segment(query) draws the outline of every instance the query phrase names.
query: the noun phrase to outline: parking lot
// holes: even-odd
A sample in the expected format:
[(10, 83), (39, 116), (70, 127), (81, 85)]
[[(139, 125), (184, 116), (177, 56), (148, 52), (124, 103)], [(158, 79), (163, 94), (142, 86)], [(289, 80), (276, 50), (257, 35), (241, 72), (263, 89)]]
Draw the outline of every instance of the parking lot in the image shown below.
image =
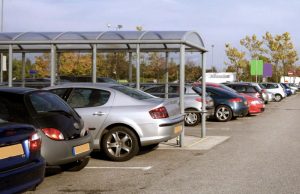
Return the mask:
[[(273, 102), (267, 105), (265, 112), (259, 115), (241, 118), (226, 123), (207, 121), (207, 136), (230, 136), (228, 140), (208, 151), (173, 149), (163, 149), (159, 147), (153, 150), (143, 150), (139, 155), (128, 161), (119, 163), (106, 160), (100, 153), (93, 153), (90, 162), (87, 167), (79, 172), (61, 172), (57, 169), (51, 169), (52, 174), (48, 174), (43, 183), (35, 191), (27, 193), (151, 193), (270, 193), (299, 193), (300, 172), (299, 141), (300, 136), (298, 131), (299, 125), (300, 99), (299, 94), (287, 98), (280, 102)], [(185, 127), (186, 135), (200, 137), (200, 125), (193, 127)]]

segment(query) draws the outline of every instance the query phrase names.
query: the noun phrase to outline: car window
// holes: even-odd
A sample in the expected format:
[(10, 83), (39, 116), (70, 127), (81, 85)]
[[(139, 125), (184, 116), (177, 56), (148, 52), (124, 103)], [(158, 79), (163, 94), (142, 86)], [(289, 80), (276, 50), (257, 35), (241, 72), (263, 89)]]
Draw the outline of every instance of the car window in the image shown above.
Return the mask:
[(62, 98), (64, 98), (64, 96), (67, 90), (67, 88), (58, 88), (60, 89), (55, 89), (51, 90), (51, 92), (57, 95)]
[(112, 88), (131, 97), (139, 100), (148, 99), (153, 98), (153, 96), (145, 92), (139, 90), (124, 86), (120, 85), (121, 86), (114, 86), (110, 87)]
[(249, 85), (246, 89), (246, 92), (249, 93), (256, 93), (257, 92), (254, 87), (250, 86)]
[(164, 88), (165, 90), (164, 86), (156, 86), (151, 88), (150, 88), (145, 91), (148, 93), (165, 93), (165, 92)]
[(95, 89), (83, 88), (75, 88), (71, 93), (67, 101), (69, 105), (73, 108), (77, 108), (90, 107), (101, 106), (108, 102), (110, 96), (110, 92), (108, 91)]
[(238, 92), (240, 93), (244, 93), (247, 92), (246, 87), (244, 86), (240, 86), (236, 85), (232, 87), (234, 88), (232, 89), (234, 89)]
[(44, 91), (40, 92), (34, 92), (28, 95), (29, 96), (29, 100), (34, 109), (35, 112), (38, 113), (48, 112), (60, 110), (68, 113), (73, 111), (64, 103), (64, 102), (61, 98), (54, 94), (50, 92), (47, 92)]
[(26, 123), (29, 121), (28, 114), (26, 111), (27, 110), (24, 104), (23, 97), (23, 96), (14, 95), (8, 94), (1, 94), (0, 101), (0, 119), (12, 122)]

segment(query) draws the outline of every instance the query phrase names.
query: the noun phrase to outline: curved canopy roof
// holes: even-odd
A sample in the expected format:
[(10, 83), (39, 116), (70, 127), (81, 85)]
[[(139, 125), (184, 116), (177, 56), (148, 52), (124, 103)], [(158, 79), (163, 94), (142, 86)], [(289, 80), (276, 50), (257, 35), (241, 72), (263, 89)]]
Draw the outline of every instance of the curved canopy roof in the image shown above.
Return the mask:
[(98, 50), (135, 50), (137, 44), (140, 44), (140, 50), (161, 51), (179, 51), (181, 43), (186, 45), (186, 50), (195, 51), (206, 52), (203, 40), (197, 32), (189, 31), (101, 31), (97, 32), (26, 32), (20, 33), (14, 32), (0, 33), (0, 50), (7, 50), (9, 45), (13, 45), (14, 52), (19, 51), (28, 52), (50, 50), (52, 44), (55, 44), (57, 50), (89, 50), (92, 48), (91, 44), (96, 44)]

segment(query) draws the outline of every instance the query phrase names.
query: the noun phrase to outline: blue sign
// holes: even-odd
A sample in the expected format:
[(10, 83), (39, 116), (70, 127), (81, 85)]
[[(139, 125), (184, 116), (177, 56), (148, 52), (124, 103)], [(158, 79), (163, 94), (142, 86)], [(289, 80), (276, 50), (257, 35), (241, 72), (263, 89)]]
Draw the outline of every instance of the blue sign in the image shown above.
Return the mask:
[(37, 74), (37, 70), (29, 70), (29, 73), (32, 75)]

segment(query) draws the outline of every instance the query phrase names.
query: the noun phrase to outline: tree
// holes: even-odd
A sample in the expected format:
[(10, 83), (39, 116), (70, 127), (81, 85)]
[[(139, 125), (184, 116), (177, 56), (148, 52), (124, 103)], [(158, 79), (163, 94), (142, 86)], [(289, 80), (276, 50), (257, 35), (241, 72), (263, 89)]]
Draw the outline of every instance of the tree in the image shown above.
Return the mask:
[(237, 75), (237, 79), (238, 81), (241, 80), (249, 79), (249, 72), (247, 71), (247, 67), (249, 70), (249, 63), (245, 58), (246, 53), (242, 51), (240, 51), (236, 48), (232, 47), (230, 44), (226, 44), (225, 46), (226, 50), (225, 51), (227, 56), (229, 60), (229, 62), (225, 62), (226, 65), (231, 66), (232, 66), (231, 69), (234, 69)]
[(263, 38), (269, 50), (269, 54), (271, 59), (271, 62), (274, 63), (275, 69), (276, 80), (278, 83), (280, 76), (286, 76), (288, 71), (290, 70), (294, 70), (295, 68), (295, 62), (299, 59), (297, 53), (292, 42), (290, 34), (287, 32), (283, 33), (282, 35), (278, 35), (274, 36), (270, 33), (266, 32), (265, 36), (263, 36)]

